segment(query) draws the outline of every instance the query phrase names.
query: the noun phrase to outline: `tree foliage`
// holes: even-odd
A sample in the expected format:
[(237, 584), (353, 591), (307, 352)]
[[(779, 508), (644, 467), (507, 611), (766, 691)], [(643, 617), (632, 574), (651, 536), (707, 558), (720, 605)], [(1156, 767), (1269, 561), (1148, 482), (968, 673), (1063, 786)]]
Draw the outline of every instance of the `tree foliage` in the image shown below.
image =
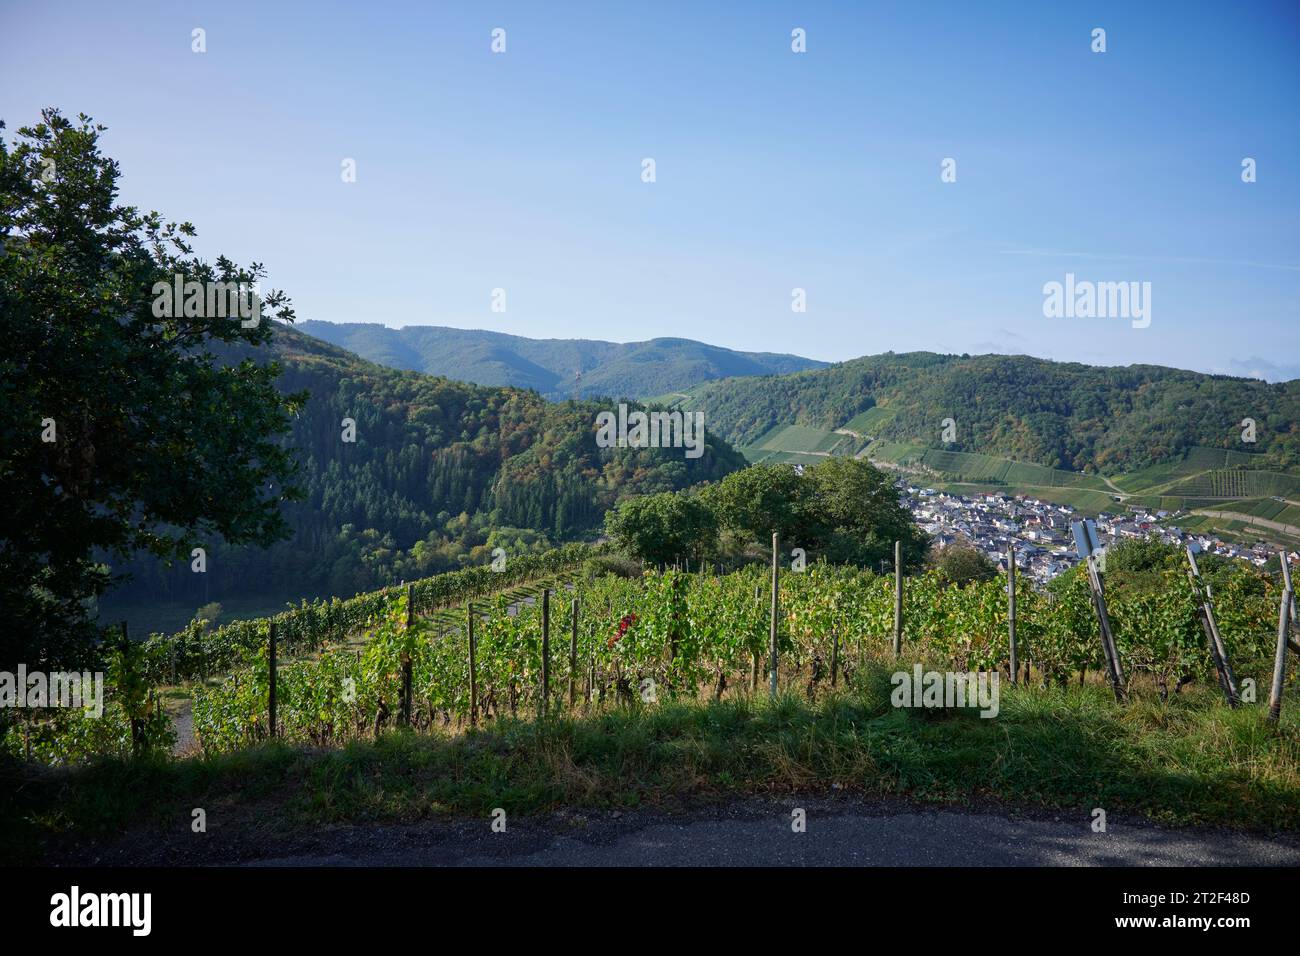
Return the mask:
[[(800, 473), (791, 465), (754, 465), (731, 474), (688, 498), (681, 495), (629, 503), (607, 520), (607, 532), (629, 552), (652, 563), (666, 564), (688, 555), (698, 558), (717, 554), (718, 534), (721, 530), (760, 550), (770, 545), (772, 532), (779, 533), (783, 549), (803, 548), (809, 561), (823, 558), (831, 562), (873, 566), (882, 561), (893, 562), (895, 541), (901, 542), (905, 570), (914, 570), (922, 564), (928, 539), (901, 504), (898, 493), (889, 477), (866, 461), (831, 458)], [(710, 512), (713, 520), (705, 521), (700, 511)]]
[(946, 582), (962, 586), (970, 583), (991, 580), (997, 576), (998, 568), (986, 555), (971, 545), (954, 543), (942, 548), (931, 549), (930, 562), (939, 572)]
[(619, 548), (652, 564), (670, 566), (684, 558), (700, 561), (711, 553), (718, 534), (718, 518), (698, 495), (666, 492), (627, 500), (606, 515), (606, 531)]
[(82, 115), (74, 122), (49, 108), (37, 124), (19, 129), (14, 146), (0, 140), (0, 328), (4, 343), (0, 362), (0, 493), (0, 618), (6, 622), (0, 662), (57, 663), (76, 657), (92, 635), (87, 603), (108, 588), (111, 578), (96, 556), (124, 559), (141, 550), (160, 556), (186, 555), (198, 540), (217, 535), (230, 542), (268, 544), (287, 534), (280, 503), (295, 496), (293, 459), (281, 440), (302, 397), (275, 389), (276, 364), (218, 362), (212, 343), (265, 344), (271, 335), (271, 318), (293, 320), (293, 310), (281, 291), (262, 296), (262, 320), (253, 326), (218, 315), (155, 315), (155, 284), (184, 279), (252, 285), (265, 275), (261, 264), (240, 267), (223, 257), (210, 264), (193, 253), (194, 227), (118, 203), (118, 164), (100, 151), (101, 126)]
[[(680, 448), (600, 448), (596, 442), (596, 415), (609, 406), (593, 401), (549, 403), (535, 392), (477, 385), (377, 366), (282, 325), (268, 347), (253, 355), (261, 362), (273, 357), (282, 367), (281, 389), (306, 391), (308, 398), (292, 424), (289, 442), (302, 462), (303, 502), (287, 505), (284, 514), (293, 536), (269, 549), (249, 549), (211, 540), (207, 574), (191, 574), (188, 562), (169, 568), (158, 562), (137, 561), (130, 568), (136, 580), (119, 591), (121, 598), (180, 598), (199, 603), (256, 592), (282, 599), (350, 594), (491, 561), (498, 546), (512, 557), (543, 552), (555, 544), (594, 536), (607, 510), (624, 497), (670, 491), (722, 477), (745, 463), (735, 450), (708, 435), (701, 458), (687, 459)], [(343, 442), (341, 424), (345, 417), (356, 421), (355, 442)]]

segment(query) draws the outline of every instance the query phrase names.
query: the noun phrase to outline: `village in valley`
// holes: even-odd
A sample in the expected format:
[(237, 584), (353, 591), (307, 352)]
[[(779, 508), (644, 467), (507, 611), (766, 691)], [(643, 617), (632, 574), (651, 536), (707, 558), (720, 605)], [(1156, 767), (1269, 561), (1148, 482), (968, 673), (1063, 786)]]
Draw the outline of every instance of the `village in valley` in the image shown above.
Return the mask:
[[(1071, 532), (1071, 522), (1085, 517), (1071, 507), (1023, 495), (989, 492), (967, 497), (899, 481), (900, 501), (909, 509), (920, 527), (932, 536), (935, 547), (942, 548), (954, 543), (970, 544), (1002, 568), (1006, 566), (1009, 551), (1014, 547), (1017, 569), (1042, 585), (1079, 562)], [(1174, 523), (1183, 512), (1152, 511), (1133, 505), (1121, 514), (1102, 513), (1096, 516), (1096, 526), (1102, 547), (1127, 539), (1155, 538), (1165, 543), (1191, 547), (1195, 551), (1243, 560), (1262, 568), (1280, 549), (1263, 541), (1248, 545), (1229, 542), (1212, 535), (1185, 532)]]

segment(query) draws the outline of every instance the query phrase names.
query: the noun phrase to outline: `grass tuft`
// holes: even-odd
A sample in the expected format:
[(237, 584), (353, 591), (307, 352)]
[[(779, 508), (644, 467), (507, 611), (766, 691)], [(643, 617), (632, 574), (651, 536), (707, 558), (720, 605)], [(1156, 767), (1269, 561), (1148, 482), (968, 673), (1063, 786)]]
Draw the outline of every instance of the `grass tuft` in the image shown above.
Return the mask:
[(1300, 730), (1293, 707), (1278, 728), (1268, 725), (1260, 705), (1228, 710), (1211, 691), (1180, 694), (1163, 703), (1152, 693), (1118, 708), (1104, 687), (1015, 688), (1002, 684), (999, 716), (985, 720), (969, 710), (936, 715), (890, 707), (887, 664), (860, 673), (853, 689), (824, 696), (813, 704), (790, 692), (772, 702), (744, 697), (714, 701), (679, 701), (535, 721), (507, 720), (457, 736), (396, 731), (331, 750), (297, 748), (271, 743), (216, 757), (150, 761), (105, 760), (78, 768), (0, 767), (0, 841), (17, 858), (51, 838), (98, 837), (176, 821), (196, 805), (244, 809), (251, 818), (289, 830), (325, 823), (410, 820), (449, 814), (485, 816), (498, 806), (518, 815), (562, 806), (623, 807), (760, 792), (838, 788), (867, 795), (902, 795), (924, 802), (949, 803), (990, 800), (1027, 807), (1126, 809), (1171, 824), (1209, 824), (1268, 831), (1300, 829)]

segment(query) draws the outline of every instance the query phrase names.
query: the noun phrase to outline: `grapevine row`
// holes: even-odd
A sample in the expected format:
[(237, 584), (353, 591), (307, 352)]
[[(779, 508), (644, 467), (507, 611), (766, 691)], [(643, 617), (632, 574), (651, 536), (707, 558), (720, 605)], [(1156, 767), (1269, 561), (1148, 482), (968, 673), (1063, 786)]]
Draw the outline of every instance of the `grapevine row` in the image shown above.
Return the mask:
[[(720, 577), (671, 571), (631, 580), (611, 576), (577, 582), (552, 594), (549, 623), (551, 708), (565, 705), (570, 680), (580, 705), (723, 693), (765, 682), (770, 605), (762, 571), (752, 568)], [(408, 628), (404, 597), (397, 594), (369, 624), (365, 649), (332, 648), (314, 659), (291, 662), (277, 668), (280, 734), (293, 739), (323, 743), (368, 735), (396, 721), (404, 654), (413, 662), (413, 722), (420, 727), (538, 714), (542, 709), (542, 604), (514, 606), (504, 596), (474, 605), (477, 699), (471, 703), (467, 626), (448, 628), (417, 618)], [(813, 693), (837, 679), (851, 679), (866, 658), (888, 653), (893, 622), (893, 579), (858, 570), (816, 564), (783, 583), (778, 638), (784, 678)], [(906, 655), (964, 671), (1007, 668), (1006, 578), (956, 588), (932, 572), (905, 579)], [(1146, 674), (1163, 688), (1191, 679), (1213, 683), (1213, 673), (1187, 577), (1170, 571), (1159, 589), (1113, 595), (1110, 614), (1120, 652), (1131, 672)], [(1086, 582), (1078, 575), (1049, 592), (1023, 590), (1016, 609), (1022, 660), (1028, 660), (1044, 681), (1063, 681), (1102, 664), (1099, 636)], [(194, 718), (197, 739), (208, 750), (231, 749), (267, 737), (268, 660), (262, 645), (219, 688), (195, 691)], [(1271, 652), (1270, 619), (1278, 595), (1267, 577), (1242, 568), (1217, 590), (1216, 611), (1239, 675), (1266, 676)]]
[[(152, 683), (174, 683), (222, 672), (239, 663), (245, 653), (265, 645), (270, 624), (274, 623), (281, 652), (287, 655), (313, 652), (346, 638), (380, 616), (394, 600), (394, 589), (381, 589), (346, 599), (314, 600), (266, 618), (242, 620), (211, 629), (198, 620), (173, 635), (154, 634), (143, 644), (144, 674)], [(482, 597), (538, 577), (570, 569), (604, 552), (603, 546), (571, 544), (539, 554), (510, 558), (504, 570), (496, 571), (490, 566), (477, 566), (440, 574), (412, 583), (417, 615)]]

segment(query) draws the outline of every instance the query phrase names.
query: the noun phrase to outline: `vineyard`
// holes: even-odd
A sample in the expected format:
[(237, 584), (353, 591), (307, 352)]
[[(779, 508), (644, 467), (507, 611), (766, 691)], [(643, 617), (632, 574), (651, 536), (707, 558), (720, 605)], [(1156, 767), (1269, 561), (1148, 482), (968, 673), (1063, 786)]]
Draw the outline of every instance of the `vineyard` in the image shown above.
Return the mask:
[[(475, 602), (474, 596), (500, 586), (501, 574), (478, 569), (344, 602), (317, 605), (207, 633), (160, 638), (115, 651), (110, 667), (108, 720), (92, 721), (64, 713), (23, 744), (35, 758), (59, 763), (92, 753), (168, 747), (170, 728), (150, 706), (146, 688), (166, 675), (196, 676), (225, 669), (220, 681), (192, 685), (194, 734), (204, 753), (232, 750), (270, 737), (270, 631), (274, 623), (279, 655), (275, 671), (278, 737), (320, 745), (373, 736), (397, 724), (456, 729), (501, 718), (750, 693), (768, 682), (770, 587), (766, 569), (751, 567), (728, 574), (649, 572), (640, 578), (575, 573), (537, 601), (503, 593)], [(895, 579), (854, 568), (815, 564), (781, 579), (778, 631), (780, 683), (812, 698), (830, 687), (852, 686), (863, 664), (891, 653)], [(962, 671), (1001, 670), (1009, 678), (1006, 577), (955, 587), (932, 571), (903, 579), (904, 657)], [(1214, 674), (1191, 585), (1183, 573), (1167, 569), (1156, 582), (1132, 588), (1117, 580), (1110, 596), (1110, 622), (1125, 669), (1167, 695), (1192, 680), (1213, 686)], [(1035, 683), (1066, 683), (1104, 668), (1096, 618), (1084, 576), (1065, 575), (1050, 590), (1019, 589), (1017, 608), (1018, 657)], [(1278, 593), (1272, 580), (1243, 566), (1233, 568), (1215, 590), (1215, 614), (1237, 676), (1267, 687)], [(513, 570), (521, 578), (567, 566), (591, 552), (562, 550)], [(451, 594), (462, 604), (457, 611), (442, 606)], [(11, 727), (6, 749), (20, 747)]]
[[(324, 647), (354, 644), (394, 600), (394, 590), (386, 589), (358, 595), (352, 599), (306, 602), (268, 618), (239, 621), (213, 629), (199, 619), (173, 635), (154, 634), (142, 642), (127, 641), (124, 627), (103, 649), (100, 664), (107, 673), (105, 710), (101, 718), (89, 718), (80, 710), (57, 709), (28, 713), (19, 719), (0, 723), (0, 751), (50, 764), (74, 762), (98, 755), (166, 752), (175, 743), (175, 731), (159, 700), (158, 687), (197, 685), (243, 667), (261, 651), (264, 657), (268, 635), (274, 627), (282, 660), (317, 655)], [(533, 592), (535, 582), (573, 571), (583, 563), (606, 555), (607, 547), (572, 544), (540, 554), (516, 556), (502, 565), (465, 568), (417, 581), (400, 590), (403, 602), (413, 598), (413, 607), (430, 622), (445, 621), (450, 607), (485, 595), (510, 594), (516, 598)]]
[[(397, 596), (372, 626), (370, 643), (360, 652), (339, 648), (279, 670), (283, 736), (319, 743), (366, 735), (396, 715), (404, 654), (413, 662), (413, 725), (424, 727), (539, 713), (546, 708), (581, 707), (750, 691), (767, 680), (770, 597), (763, 572), (752, 569), (720, 577), (671, 571), (634, 580), (611, 577), (581, 582), (551, 597), (548, 617), (543, 602), (512, 608), (504, 600), (474, 607), (477, 698), (470, 697), (468, 625), (441, 629), (419, 619), (406, 628), (405, 599)], [(893, 617), (893, 579), (851, 569), (814, 564), (806, 573), (788, 575), (783, 590), (779, 647), (782, 677), (810, 695), (853, 677), (861, 661), (888, 651)], [(935, 572), (905, 579), (907, 657), (930, 660), (961, 671), (1003, 669), (1008, 663), (1005, 579), (960, 587), (946, 586)], [(1189, 584), (1171, 571), (1165, 588), (1111, 602), (1112, 627), (1127, 667), (1166, 688), (1190, 677), (1211, 684), (1215, 678)], [(1088, 588), (1080, 577), (1054, 593), (1025, 591), (1019, 595), (1018, 618), (1021, 652), (1042, 680), (1063, 681), (1103, 665)], [(261, 649), (221, 687), (195, 697), (196, 732), (205, 748), (226, 750), (266, 736), (267, 662)], [(1274, 647), (1271, 623), (1277, 598), (1266, 581), (1243, 570), (1233, 576), (1215, 606), (1238, 674), (1266, 684)]]
[[(145, 677), (156, 683), (197, 679), (223, 671), (239, 663), (249, 651), (265, 644), (268, 626), (274, 622), (282, 654), (312, 653), (331, 643), (341, 642), (379, 617), (393, 599), (393, 590), (385, 589), (342, 600), (303, 602), (298, 606), (269, 618), (239, 621), (210, 630), (199, 620), (174, 635), (153, 635), (143, 646)], [(526, 555), (511, 559), (501, 571), (485, 565), (441, 574), (411, 584), (415, 613), (425, 615), (541, 576), (567, 569), (603, 553), (602, 549), (576, 543), (537, 555)]]

